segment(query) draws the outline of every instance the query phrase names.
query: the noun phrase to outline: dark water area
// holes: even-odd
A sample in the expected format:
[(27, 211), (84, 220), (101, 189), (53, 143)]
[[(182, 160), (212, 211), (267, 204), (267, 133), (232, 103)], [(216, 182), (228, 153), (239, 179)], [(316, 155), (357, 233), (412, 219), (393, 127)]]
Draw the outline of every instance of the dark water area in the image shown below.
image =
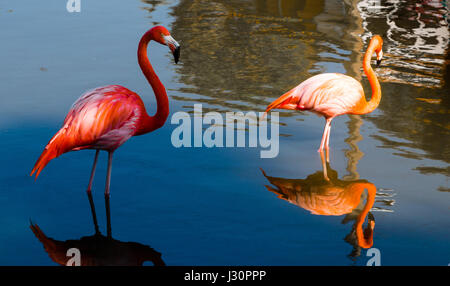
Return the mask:
[[(450, 114), (448, 1), (310, 1), (263, 0), (245, 1), (82, 1), (81, 13), (67, 13), (65, 4), (55, 0), (37, 4), (7, 0), (0, 4), (0, 151), (2, 162), (0, 178), (0, 265), (57, 265), (63, 258), (68, 244), (85, 249), (97, 248), (111, 264), (124, 264), (144, 260), (171, 265), (365, 265), (370, 258), (358, 239), (358, 219), (363, 212), (364, 228), (374, 222), (372, 247), (381, 250), (381, 265), (448, 265), (450, 261), (449, 183), (450, 171)], [(144, 101), (150, 114), (155, 112), (155, 98), (137, 64), (136, 51), (141, 34), (157, 23), (166, 26), (182, 47), (180, 61), (176, 66), (167, 48), (153, 43), (149, 46), (149, 57), (169, 96), (170, 116), (163, 128), (146, 135), (132, 138), (115, 152), (111, 188), (110, 209), (113, 241), (105, 242), (104, 236), (96, 236), (86, 189), (95, 151), (89, 150), (65, 154), (51, 162), (36, 181), (28, 175), (46, 143), (60, 127), (70, 106), (86, 90), (107, 84), (120, 84), (138, 93)], [(279, 155), (271, 159), (260, 158), (260, 148), (175, 148), (170, 139), (175, 126), (170, 117), (179, 110), (193, 114), (193, 104), (202, 103), (204, 112), (263, 111), (269, 103), (310, 76), (325, 72), (345, 73), (361, 81), (368, 99), (371, 93), (369, 83), (362, 69), (362, 57), (373, 34), (380, 34), (384, 41), (384, 61), (375, 71), (381, 81), (382, 97), (379, 107), (369, 115), (337, 117), (332, 123), (330, 163), (326, 170), (331, 182), (324, 182), (321, 158), (317, 152), (325, 121), (311, 113), (280, 110)], [(101, 234), (106, 235), (105, 201), (103, 196), (107, 155), (102, 153), (92, 190)], [(119, 258), (105, 253), (123, 253)], [(364, 191), (368, 186), (376, 191)]]

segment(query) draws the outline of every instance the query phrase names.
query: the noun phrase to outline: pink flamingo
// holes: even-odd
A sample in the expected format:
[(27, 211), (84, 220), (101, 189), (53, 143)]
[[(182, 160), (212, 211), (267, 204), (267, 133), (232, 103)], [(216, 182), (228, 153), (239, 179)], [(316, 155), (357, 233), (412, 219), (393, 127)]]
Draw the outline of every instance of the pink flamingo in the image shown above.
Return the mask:
[(138, 61), (142, 71), (152, 87), (156, 97), (157, 111), (154, 116), (148, 116), (143, 101), (137, 94), (120, 85), (112, 85), (96, 88), (85, 93), (74, 103), (64, 121), (63, 126), (51, 139), (35, 164), (30, 176), (36, 173), (36, 179), (49, 161), (67, 152), (94, 148), (96, 152), (87, 191), (90, 194), (98, 157), (99, 151), (104, 150), (109, 153), (105, 192), (105, 198), (109, 198), (112, 161), (113, 152), (132, 136), (138, 136), (155, 130), (163, 126), (169, 114), (168, 98), (164, 87), (150, 64), (147, 54), (148, 43), (152, 40), (169, 47), (177, 64), (180, 53), (180, 46), (172, 37), (167, 29), (162, 26), (155, 26), (143, 35), (138, 45)]
[(355, 79), (346, 75), (337, 73), (324, 73), (311, 77), (296, 87), (284, 94), (269, 105), (266, 110), (266, 113), (275, 108), (294, 110), (304, 110), (311, 111), (325, 117), (326, 122), (320, 146), (318, 151), (322, 153), (325, 146), (327, 153), (327, 161), (329, 161), (328, 153), (329, 149), (329, 139), (331, 127), (331, 122), (334, 117), (345, 114), (366, 114), (371, 112), (377, 108), (381, 99), (381, 90), (379, 82), (370, 64), (371, 57), (375, 51), (377, 58), (377, 67), (380, 63), (383, 55), (382, 48), (383, 41), (380, 36), (375, 35), (370, 42), (364, 57), (363, 64), (364, 71), (368, 78), (372, 89), (372, 95), (370, 101), (366, 101), (362, 85)]

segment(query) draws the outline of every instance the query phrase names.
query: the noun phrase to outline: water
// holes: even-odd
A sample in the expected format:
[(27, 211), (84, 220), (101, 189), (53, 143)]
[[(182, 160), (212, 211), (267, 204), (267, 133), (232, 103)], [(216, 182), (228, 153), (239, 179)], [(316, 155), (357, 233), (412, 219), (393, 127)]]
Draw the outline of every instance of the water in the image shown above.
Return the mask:
[[(263, 111), (267, 104), (308, 77), (323, 72), (341, 72), (359, 79), (368, 95), (371, 89), (362, 71), (362, 57), (371, 34), (380, 34), (384, 40), (385, 60), (376, 72), (380, 78), (383, 96), (379, 108), (366, 116), (343, 116), (334, 120), (331, 136), (331, 162), (328, 171), (333, 187), (339, 188), (364, 182), (376, 187), (376, 198), (364, 225), (374, 217), (373, 246), (381, 251), (381, 265), (447, 265), (450, 261), (449, 228), (450, 124), (449, 120), (448, 1), (381, 1), (374, 7), (372, 1), (168, 1), (82, 1), (82, 13), (68, 14), (62, 1), (31, 2), (6, 0), (0, 6), (1, 45), (0, 86), (0, 145), (2, 164), (0, 175), (0, 265), (55, 265), (57, 249), (64, 254), (63, 241), (94, 235), (94, 231), (88, 199), (85, 193), (94, 151), (68, 153), (51, 162), (36, 182), (28, 174), (47, 141), (59, 128), (70, 105), (84, 90), (108, 84), (121, 84), (142, 95), (150, 114), (155, 111), (155, 100), (137, 64), (136, 50), (140, 35), (155, 24), (165, 25), (182, 46), (180, 63), (175, 66), (167, 48), (153, 44), (149, 47), (150, 60), (169, 93), (171, 114), (177, 111), (192, 112), (194, 103), (202, 103), (204, 111)], [(354, 230), (355, 220), (365, 205), (365, 192), (351, 214), (318, 215), (300, 203), (303, 195), (315, 196), (308, 188), (323, 188), (322, 165), (317, 150), (323, 130), (324, 120), (310, 113), (280, 111), (280, 153), (275, 159), (260, 159), (258, 148), (174, 148), (169, 140), (175, 125), (168, 123), (158, 131), (132, 139), (115, 152), (110, 205), (114, 242), (107, 243), (100, 237), (83, 240), (76, 245), (96, 245), (110, 253), (117, 250), (121, 257), (134, 257), (134, 253), (149, 254), (143, 258), (155, 261), (158, 252), (167, 265), (366, 265), (367, 249), (359, 247)], [(93, 194), (101, 233), (106, 234), (105, 204), (103, 196), (106, 156), (102, 153), (94, 183)], [(45, 235), (38, 239), (30, 228), (30, 219)]]

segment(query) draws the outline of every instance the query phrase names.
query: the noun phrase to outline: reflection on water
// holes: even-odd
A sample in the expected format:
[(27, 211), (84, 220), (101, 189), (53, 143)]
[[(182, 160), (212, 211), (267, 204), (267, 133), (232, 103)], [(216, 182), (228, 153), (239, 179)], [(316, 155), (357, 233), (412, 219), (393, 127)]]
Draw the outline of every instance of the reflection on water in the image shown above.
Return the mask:
[[(143, 9), (149, 12), (149, 14), (150, 14), (156, 11), (157, 7), (158, 6), (163, 5), (167, 5), (169, 1), (163, 0), (140, 0), (146, 4), (142, 9)], [(162, 23), (156, 22), (158, 21), (153, 21), (152, 24), (155, 25), (159, 25)], [(149, 18), (152, 18), (150, 15)]]
[[(448, 58), (449, 52), (448, 46), (449, 34), (447, 20), (448, 7), (446, 1), (426, 1), (314, 0), (295, 1), (291, 0), (205, 1), (196, 0), (192, 1), (182, 0), (173, 7), (174, 21), (172, 31), (180, 36), (186, 51), (184, 61), (178, 70), (180, 81), (185, 84), (179, 89), (180, 93), (172, 98), (181, 101), (206, 103), (223, 110), (263, 110), (268, 103), (310, 76), (324, 72), (341, 72), (362, 81), (366, 94), (370, 95), (370, 87), (362, 71), (363, 49), (371, 35), (378, 34), (384, 36), (385, 60), (376, 72), (380, 77), (383, 97), (376, 113), (362, 117), (374, 123), (381, 131), (372, 135), (383, 147), (393, 149), (393, 154), (416, 160), (427, 158), (450, 163), (450, 145), (441, 143), (450, 141), (450, 99)], [(359, 133), (353, 131), (359, 129), (363, 122), (359, 116), (349, 116), (350, 137), (357, 141), (361, 140)], [(439, 169), (436, 173), (450, 175), (447, 169), (437, 166), (420, 165), (419, 160), (415, 170), (422, 172), (422, 168)], [(282, 111), (280, 116), (311, 116), (304, 113)], [(360, 152), (354, 143), (349, 151)], [(186, 108), (191, 108), (192, 104), (187, 104)]]
[(86, 236), (79, 239), (75, 239), (63, 241), (56, 240), (47, 236), (37, 224), (31, 224), (30, 227), (36, 237), (42, 244), (49, 257), (56, 263), (65, 266), (71, 257), (67, 255), (67, 251), (71, 248), (76, 248), (80, 250), (81, 266), (141, 266), (144, 262), (148, 261), (152, 262), (155, 266), (161, 266), (166, 265), (161, 258), (161, 254), (150, 247), (136, 242), (124, 242), (117, 240), (108, 238), (99, 233), (91, 236)]
[(380, 5), (375, 8), (371, 5), (372, 1), (365, 0), (358, 3), (358, 8), (362, 13), (364, 32), (363, 39), (367, 42), (373, 34), (379, 31), (384, 31), (383, 35), (389, 43), (386, 47), (384, 68), (379, 71), (381, 81), (396, 82), (431, 87), (440, 87), (444, 84), (443, 69), (449, 42), (448, 15), (447, 1), (436, 0), (410, 1), (406, 0), (396, 1), (380, 1)]
[[(450, 99), (449, 41), (448, 18), (448, 1), (431, 0), (427, 1), (404, 1), (381, 1), (379, 9), (369, 9), (369, 1), (362, 1), (358, 4), (363, 20), (364, 33), (362, 37), (366, 40), (373, 34), (381, 33), (385, 37), (386, 59), (378, 73), (380, 77), (384, 96), (379, 107), (383, 112), (383, 116), (367, 116), (382, 132), (372, 136), (382, 143), (381, 147), (395, 149), (393, 154), (407, 158), (419, 160), (426, 158), (442, 161), (446, 163), (450, 163), (450, 145), (445, 143), (450, 141)], [(414, 169), (425, 174), (427, 169), (431, 173), (450, 176), (449, 168), (433, 166), (419, 165)], [(408, 141), (392, 139), (391, 135)]]
[(95, 235), (82, 237), (79, 239), (72, 239), (64, 241), (56, 240), (47, 236), (38, 225), (31, 223), (30, 228), (36, 237), (42, 244), (49, 257), (56, 263), (65, 266), (72, 256), (67, 256), (67, 251), (71, 248), (77, 248), (80, 252), (80, 266), (141, 266), (147, 261), (151, 262), (156, 266), (164, 266), (165, 264), (161, 257), (161, 254), (149, 246), (134, 242), (123, 242), (112, 238), (111, 233), (110, 217), (109, 200), (106, 201), (107, 226), (108, 234), (107, 236), (102, 235), (99, 230), (95, 209), (91, 193), (88, 194), (95, 231)]
[[(185, 93), (187, 97), (176, 97), (177, 100), (198, 101), (213, 104), (229, 110), (263, 109), (274, 96), (278, 97), (283, 90), (287, 90), (313, 74), (332, 70), (346, 72), (339, 64), (343, 61), (345, 69), (351, 70), (350, 75), (356, 76), (360, 75), (361, 55), (359, 51), (362, 47), (362, 43), (357, 34), (362, 31), (355, 16), (356, 6), (338, 1), (202, 1), (181, 1), (173, 10), (176, 17), (172, 29), (174, 34), (180, 35), (185, 49), (189, 51), (179, 72), (181, 81), (188, 85), (180, 90)], [(323, 35), (328, 35), (326, 42)]]
[[(393, 205), (393, 200), (391, 199), (390, 204), (386, 204), (393, 195), (383, 192), (378, 196), (376, 186), (366, 180), (356, 180), (346, 181), (339, 179), (336, 171), (332, 169), (327, 162), (324, 171), (318, 171), (308, 176), (304, 179), (289, 179), (269, 176), (262, 170), (263, 174), (272, 186), (266, 185), (268, 190), (278, 195), (278, 198), (285, 200), (306, 210), (315, 215), (336, 216), (346, 215), (341, 222), (344, 224), (354, 220), (354, 223), (349, 234), (345, 237), (345, 241), (353, 246), (353, 250), (350, 256), (355, 257), (359, 256), (361, 248), (370, 248), (373, 244), (373, 235), (375, 224), (375, 219), (373, 215), (370, 211), (376, 201), (380, 201), (384, 206), (377, 207), (377, 210), (383, 210), (390, 211), (385, 205)], [(363, 224), (366, 217), (368, 221), (367, 225), (363, 230)]]

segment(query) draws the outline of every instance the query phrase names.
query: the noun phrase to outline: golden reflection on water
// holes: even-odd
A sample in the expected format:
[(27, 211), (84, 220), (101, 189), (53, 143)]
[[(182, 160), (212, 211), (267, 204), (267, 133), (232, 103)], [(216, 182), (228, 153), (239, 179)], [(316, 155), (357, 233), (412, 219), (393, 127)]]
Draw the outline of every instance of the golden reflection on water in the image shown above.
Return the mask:
[[(327, 67), (328, 63), (340, 64), (344, 59), (344, 68), (350, 71), (350, 75), (360, 77), (361, 55), (359, 51), (363, 45), (358, 35), (362, 30), (355, 17), (354, 6), (329, 1), (181, 1), (172, 12), (176, 16), (172, 30), (182, 42), (186, 52), (179, 72), (181, 81), (188, 86), (179, 90), (187, 95), (184, 99), (178, 95), (177, 100), (192, 101), (190, 94), (203, 95), (199, 101), (215, 105), (228, 110), (253, 110), (263, 109), (269, 101), (313, 74), (329, 71)], [(322, 40), (324, 34), (330, 35), (326, 41)], [(284, 115), (291, 116), (286, 111)]]
[(384, 68), (379, 71), (380, 80), (434, 88), (441, 88), (444, 84), (443, 71), (446, 65), (445, 58), (448, 48), (450, 33), (448, 27), (448, 2), (437, 0), (424, 0), (420, 1), (380, 1), (380, 5), (376, 8), (370, 7), (369, 1), (361, 1), (358, 5), (363, 20), (364, 33), (363, 38), (367, 41), (374, 32), (382, 31), (389, 44), (386, 47)]
[[(379, 147), (393, 149), (393, 154), (415, 160), (428, 159), (450, 162), (450, 137), (450, 113), (449, 60), (448, 1), (393, 1), (379, 0), (379, 6), (368, 0), (250, 0), (246, 1), (228, 0), (200, 1), (181, 0), (171, 8), (174, 19), (171, 31), (183, 45), (183, 59), (177, 71), (182, 86), (174, 100), (190, 102), (185, 107), (192, 108), (193, 103), (203, 103), (205, 110), (210, 109), (226, 111), (262, 111), (272, 100), (311, 76), (323, 72), (341, 72), (361, 80), (368, 98), (371, 90), (362, 71), (362, 57), (371, 34), (381, 34), (384, 40), (385, 59), (376, 71), (381, 81), (383, 97), (376, 113), (361, 117), (374, 123), (378, 129), (371, 137), (381, 143)], [(356, 143), (362, 139), (359, 133), (363, 120), (359, 117), (350, 116), (348, 142), (351, 148), (345, 152), (349, 159), (348, 178), (357, 178), (355, 163), (362, 155)], [(418, 164), (416, 170), (421, 172), (422, 168), (438, 168), (437, 173), (450, 176), (446, 168)], [(308, 113), (281, 111), (280, 116), (305, 117)], [(145, 7), (149, 9), (161, 1), (147, 1)]]
[[(268, 176), (262, 169), (263, 174), (271, 185), (266, 185), (267, 189), (276, 194), (278, 198), (298, 206), (306, 210), (315, 215), (334, 216), (339, 216), (346, 215), (341, 222), (344, 224), (354, 220), (354, 223), (349, 234), (343, 239), (354, 247), (350, 256), (354, 257), (359, 256), (361, 248), (370, 248), (374, 245), (373, 236), (375, 225), (375, 219), (371, 211), (380, 211), (393, 212), (388, 206), (392, 206), (396, 202), (392, 198), (394, 194), (383, 190), (377, 191), (375, 185), (365, 180), (340, 180), (336, 171), (332, 169), (327, 162), (324, 170), (315, 172), (304, 179), (292, 179)], [(376, 202), (382, 206), (373, 207)], [(363, 224), (367, 218), (367, 224), (365, 228)]]

